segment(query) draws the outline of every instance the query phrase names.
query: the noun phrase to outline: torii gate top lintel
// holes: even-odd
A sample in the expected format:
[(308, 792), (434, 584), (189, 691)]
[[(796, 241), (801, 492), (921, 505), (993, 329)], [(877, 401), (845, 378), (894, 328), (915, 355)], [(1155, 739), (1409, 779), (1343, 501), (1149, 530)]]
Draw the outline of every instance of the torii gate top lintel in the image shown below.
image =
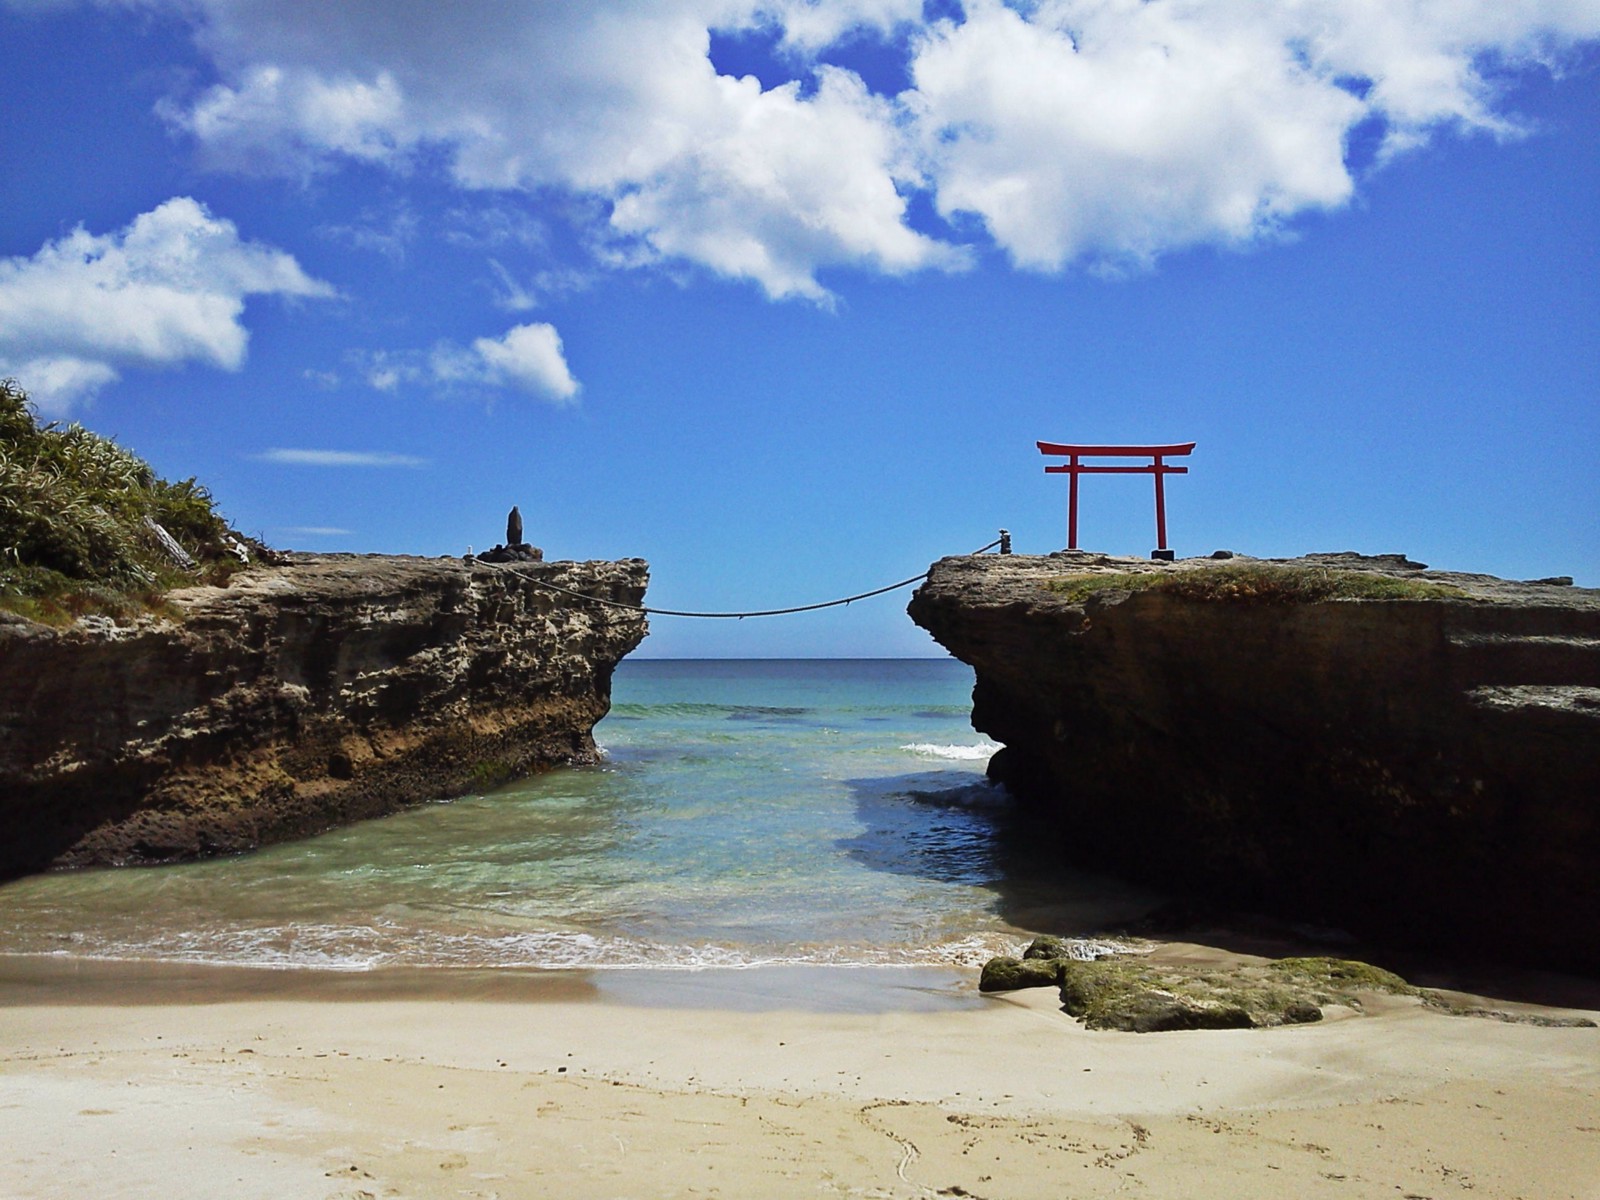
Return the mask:
[[(1171, 560), (1172, 553), (1167, 546), (1165, 512), (1164, 479), (1166, 475), (1188, 473), (1187, 466), (1173, 466), (1163, 461), (1168, 457), (1186, 456), (1193, 451), (1196, 442), (1162, 445), (1131, 446), (1054, 443), (1040, 440), (1036, 443), (1041, 454), (1068, 457), (1068, 463), (1045, 466), (1045, 473), (1066, 473), (1070, 476), (1068, 549), (1077, 549), (1078, 475), (1083, 474), (1112, 473), (1126, 474), (1147, 473), (1153, 475), (1158, 545), (1153, 557)], [(1084, 457), (1149, 457), (1150, 463), (1135, 465), (1085, 465), (1079, 460)]]
[[(1037, 441), (1037, 445), (1042, 453), (1051, 455), (1124, 457), (1129, 456), (1185, 456), (1193, 451), (1197, 443), (1193, 442), (1179, 444), (1147, 446), (1082, 445)], [(1062, 468), (1047, 468), (1059, 472)], [(1140, 470), (1150, 470), (1146, 467)]]

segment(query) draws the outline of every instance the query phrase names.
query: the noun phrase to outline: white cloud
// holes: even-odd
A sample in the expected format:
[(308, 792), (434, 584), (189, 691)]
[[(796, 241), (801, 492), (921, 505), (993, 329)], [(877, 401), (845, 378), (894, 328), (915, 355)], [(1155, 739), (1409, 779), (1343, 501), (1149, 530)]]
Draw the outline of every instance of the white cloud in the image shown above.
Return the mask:
[(261, 461), (283, 465), (323, 467), (346, 467), (413, 468), (426, 466), (428, 460), (404, 454), (374, 451), (347, 451), (319, 449), (274, 448), (262, 452), (256, 457)]
[(208, 166), (250, 173), (312, 174), (328, 154), (364, 161), (385, 161), (397, 166), (414, 143), (398, 85), (388, 72), (379, 71), (370, 82), (348, 77), (327, 79), (311, 71), (260, 64), (245, 71), (235, 85), (216, 84), (188, 107), (167, 103), (159, 109), (168, 122), (194, 136)]
[(1273, 16), (1272, 24), (1282, 37), (1303, 47), (1312, 70), (1333, 77), (1370, 81), (1369, 108), (1388, 122), (1389, 141), (1403, 149), (1425, 141), (1434, 127), (1445, 125), (1503, 135), (1519, 128), (1515, 118), (1496, 110), (1495, 74), (1501, 68), (1535, 64), (1556, 65), (1574, 45), (1600, 36), (1600, 6), (1592, 0), (1452, 0), (1449, 4), (1380, 3), (1375, 0), (1297, 0)]
[[(1346, 205), (1358, 187), (1345, 158), (1352, 129), (1379, 125), (1388, 158), (1450, 130), (1510, 137), (1519, 127), (1495, 91), (1499, 71), (1558, 60), (1600, 33), (1597, 0), (1009, 0), (967, 0), (958, 19), (925, 20), (920, 0), (587, 0), (584, 4), (385, 0), (136, 0), (190, 14), (221, 81), (162, 110), (211, 166), (303, 176), (355, 162), (406, 173), (442, 162), (451, 182), (484, 208), (514, 213), (518, 201), (547, 213), (562, 201), (605, 267), (689, 263), (779, 296), (830, 301), (820, 273), (840, 267), (895, 274), (963, 266), (965, 249), (911, 220), (911, 199), (926, 199), (959, 230), (980, 229), (1017, 264), (1034, 269), (1143, 265), (1176, 248), (1276, 237), (1297, 215)], [(719, 77), (710, 60), (710, 31), (771, 30), (804, 82), (763, 89), (754, 78)], [(901, 53), (915, 86), (897, 97), (874, 94), (853, 73), (820, 63), (822, 49), (853, 37), (880, 38), (883, 53)], [(515, 241), (530, 256), (554, 254), (530, 231)], [(510, 307), (532, 299), (508, 288)]]
[(547, 243), (549, 235), (545, 225), (525, 209), (492, 202), (454, 208), (446, 214), (445, 240), (454, 245), (472, 249), (498, 249), (512, 247), (528, 250), (538, 250)]
[[(442, 149), (453, 181), (465, 190), (537, 192), (553, 188), (605, 201), (608, 238), (632, 243), (611, 261), (681, 260), (760, 285), (769, 295), (827, 298), (814, 273), (831, 265), (894, 272), (961, 264), (961, 254), (908, 226), (904, 193), (918, 182), (892, 105), (843, 72), (825, 72), (814, 95), (717, 75), (709, 60), (710, 28), (758, 22), (757, 7), (734, 0), (681, 0), (526, 7), (476, 0), (450, 5), (409, 5), (402, 21), (388, 0), (348, 0), (336, 6), (302, 0), (201, 0), (208, 19), (200, 35), (226, 79), (186, 105), (166, 105), (168, 120), (196, 140), (205, 161), (243, 171), (301, 174), (345, 159), (410, 170), (422, 145)], [(906, 5), (857, 2), (787, 7), (837, 31)]]
[(403, 385), (441, 385), (445, 388), (513, 388), (558, 404), (573, 400), (580, 389), (565, 360), (561, 338), (555, 328), (546, 322), (517, 325), (499, 337), (479, 337), (466, 347), (446, 340), (425, 353), (413, 351), (379, 351), (368, 356), (365, 373), (368, 384), (381, 391), (395, 391)]
[(17, 379), (28, 393), (30, 399), (41, 414), (50, 418), (65, 416), (77, 403), (90, 400), (104, 387), (118, 380), (118, 372), (107, 364), (68, 356), (45, 356), (16, 362), (0, 354), (0, 375)]
[(417, 215), (409, 205), (402, 203), (386, 214), (370, 210), (363, 211), (355, 222), (344, 224), (329, 224), (316, 227), (315, 232), (331, 240), (380, 255), (397, 267), (404, 265), (410, 245), (418, 238), (421, 223)]
[(851, 34), (865, 31), (888, 33), (898, 27), (920, 21), (923, 11), (923, 0), (767, 0), (758, 10), (766, 20), (782, 29), (784, 44), (802, 51), (814, 51), (828, 47)]
[(571, 374), (564, 358), (561, 339), (553, 326), (547, 323), (531, 323), (514, 327), (499, 339), (481, 337), (473, 341), (472, 349), (481, 361), (484, 377), (490, 382), (513, 386), (557, 400), (567, 400), (576, 395), (579, 386)]
[(726, 276), (756, 280), (774, 298), (798, 296), (825, 302), (829, 294), (814, 278), (819, 266), (868, 263), (882, 272), (901, 273), (932, 265), (959, 266), (963, 256), (908, 228), (905, 222), (906, 201), (896, 184), (917, 181), (895, 126), (890, 102), (870, 94), (855, 75), (836, 68), (822, 67), (816, 94), (804, 98), (794, 83), (762, 92), (754, 79), (718, 81), (727, 119), (708, 128), (698, 143), (616, 198), (611, 219), (613, 229), (637, 236), (660, 255), (699, 262)]
[(515, 312), (529, 311), (537, 307), (537, 301), (533, 292), (514, 277), (508, 269), (496, 259), (489, 258), (487, 264), (494, 275), (498, 286), (495, 292), (495, 299), (498, 306), (508, 311)]
[(336, 294), (330, 286), (307, 275), (289, 253), (240, 238), (235, 226), (190, 198), (172, 198), (112, 235), (92, 235), (81, 227), (30, 256), (0, 260), (0, 373), (13, 374), (45, 411), (62, 412), (117, 378), (119, 366), (168, 366), (194, 361), (236, 371), (244, 361), (249, 335), (241, 320), (245, 300), (250, 296), (327, 297)]
[(1050, 271), (1079, 260), (1115, 267), (1146, 264), (1171, 249), (1203, 243), (1239, 244), (1277, 233), (1295, 214), (1345, 205), (1356, 190), (1345, 159), (1348, 134), (1365, 120), (1382, 122), (1388, 155), (1416, 147), (1445, 126), (1503, 136), (1516, 130), (1515, 120), (1497, 112), (1489, 71), (1542, 60), (1575, 42), (1600, 36), (1600, 6), (1589, 0), (1473, 0), (1438, 5), (1361, 0), (1286, 0), (1266, 6), (1253, 0), (1047, 0), (1008, 7), (997, 0), (970, 0), (963, 23), (939, 22), (918, 37), (911, 62), (915, 89), (905, 98), (916, 114), (937, 207), (947, 217), (973, 213), (1018, 265)]
[(965, 24), (939, 27), (920, 44), (914, 63), (917, 103), (942, 213), (975, 213), (1020, 266), (1052, 271), (1083, 255), (1110, 264), (1145, 263), (1174, 246), (1210, 241), (1242, 243), (1273, 229), (1293, 213), (1343, 204), (1354, 187), (1342, 158), (1344, 133), (1363, 116), (1360, 100), (1305, 70), (1278, 35), (1260, 23), (1201, 23), (1176, 4), (1061, 5), (1028, 19), (998, 3), (975, 3)]

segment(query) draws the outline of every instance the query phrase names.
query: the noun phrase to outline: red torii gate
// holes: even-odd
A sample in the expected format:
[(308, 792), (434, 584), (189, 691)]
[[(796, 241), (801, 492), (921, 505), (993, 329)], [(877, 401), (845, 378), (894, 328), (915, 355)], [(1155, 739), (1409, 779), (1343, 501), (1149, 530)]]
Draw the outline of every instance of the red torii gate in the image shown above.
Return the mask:
[[(1153, 474), (1158, 547), (1151, 557), (1170, 561), (1175, 555), (1167, 547), (1164, 487), (1164, 476), (1188, 472), (1187, 466), (1170, 466), (1163, 461), (1166, 457), (1186, 456), (1192, 452), (1196, 443), (1144, 446), (1081, 445), (1037, 441), (1041, 454), (1068, 457), (1068, 463), (1044, 467), (1046, 473), (1066, 473), (1070, 476), (1068, 548), (1077, 550), (1078, 478), (1081, 474), (1112, 473)], [(1084, 457), (1147, 457), (1153, 461), (1147, 465), (1083, 465), (1079, 460)]]

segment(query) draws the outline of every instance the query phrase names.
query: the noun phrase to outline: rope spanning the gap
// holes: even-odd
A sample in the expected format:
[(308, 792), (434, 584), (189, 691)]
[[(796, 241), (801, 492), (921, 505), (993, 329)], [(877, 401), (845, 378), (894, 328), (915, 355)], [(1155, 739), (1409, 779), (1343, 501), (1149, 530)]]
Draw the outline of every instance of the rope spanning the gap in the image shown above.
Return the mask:
[[(538, 587), (571, 597), (607, 606), (654, 616), (667, 616), (691, 618), (734, 619), (787, 615), (849, 605), (854, 602), (891, 592), (919, 582), (927, 578), (929, 571), (882, 587), (843, 598), (812, 604), (769, 610), (734, 612), (708, 612), (672, 610), (639, 605), (581, 593), (522, 573), (513, 569), (511, 571)], [(1009, 543), (1009, 537), (1003, 533), (1002, 537), (971, 553), (980, 554)], [(512, 564), (484, 564), (510, 567)]]

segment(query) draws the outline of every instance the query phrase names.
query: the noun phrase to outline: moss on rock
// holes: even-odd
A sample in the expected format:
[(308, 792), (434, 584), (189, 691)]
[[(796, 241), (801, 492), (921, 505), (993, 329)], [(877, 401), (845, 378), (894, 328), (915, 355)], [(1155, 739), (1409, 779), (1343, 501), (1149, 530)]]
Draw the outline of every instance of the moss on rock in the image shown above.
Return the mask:
[(1230, 985), (1235, 981), (1192, 969), (1157, 966), (1144, 959), (1125, 958), (1083, 962), (1063, 961), (1060, 973), (1061, 1000), (1066, 1011), (1092, 1029), (1114, 1029), (1139, 1032), (1208, 1028), (1240, 1028), (1283, 1023), (1276, 996), (1264, 996)]
[(1309, 957), (1294, 957), (1271, 961), (1266, 968), (1272, 974), (1302, 985), (1317, 985), (1331, 994), (1347, 993), (1355, 990), (1402, 995), (1417, 995), (1419, 990), (1394, 973), (1361, 961), (1319, 956)]
[(1023, 988), (1056, 986), (1058, 982), (1059, 965), (1062, 960), (1030, 958), (997, 957), (986, 962), (981, 973), (979, 987), (982, 992), (1018, 990)]
[(994, 959), (984, 967), (979, 989), (988, 992), (1057, 984), (1064, 1010), (1090, 1028), (1146, 1032), (1186, 1029), (1251, 1028), (1320, 1021), (1324, 1004), (1343, 1004), (1360, 1010), (1362, 992), (1418, 996), (1420, 991), (1395, 974), (1363, 962), (1320, 957), (1259, 961), (1243, 960), (1227, 965), (1202, 965), (1164, 961), (1144, 956), (1119, 956), (1090, 961), (1044, 957), (1054, 939), (1038, 939), (1028, 951), (1033, 957)]
[(1463, 598), (1467, 594), (1458, 587), (1423, 579), (1397, 578), (1371, 571), (1295, 564), (1254, 562), (1245, 564), (1197, 565), (1159, 572), (1125, 571), (1068, 574), (1046, 582), (1044, 586), (1072, 603), (1080, 603), (1101, 592), (1154, 591), (1192, 601), (1278, 605), (1299, 604), (1336, 600), (1405, 600)]
[(1062, 938), (1047, 935), (1035, 938), (1023, 953), (1024, 960), (1045, 959), (1064, 959), (1074, 957), (1071, 953), (1068, 942)]

